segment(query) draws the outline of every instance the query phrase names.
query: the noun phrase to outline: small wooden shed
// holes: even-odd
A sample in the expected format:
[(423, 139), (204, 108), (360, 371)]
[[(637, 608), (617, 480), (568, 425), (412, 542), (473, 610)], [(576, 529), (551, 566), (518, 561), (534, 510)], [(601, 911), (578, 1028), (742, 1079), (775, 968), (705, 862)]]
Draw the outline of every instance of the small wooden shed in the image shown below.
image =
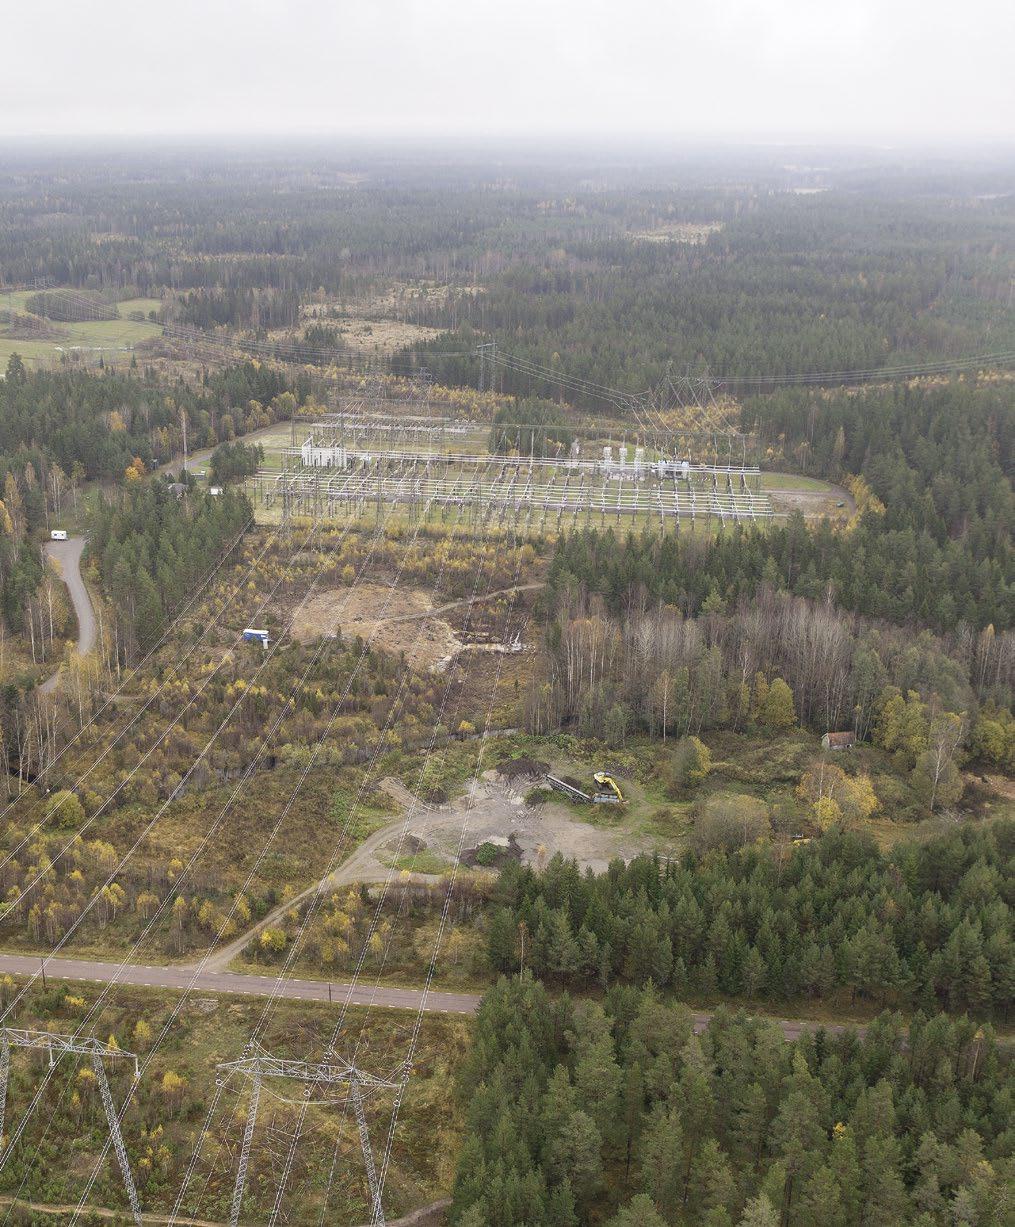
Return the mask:
[(826, 732), (822, 738), (822, 748), (828, 750), (842, 750), (854, 748), (856, 741), (855, 731), (843, 731), (841, 732)]

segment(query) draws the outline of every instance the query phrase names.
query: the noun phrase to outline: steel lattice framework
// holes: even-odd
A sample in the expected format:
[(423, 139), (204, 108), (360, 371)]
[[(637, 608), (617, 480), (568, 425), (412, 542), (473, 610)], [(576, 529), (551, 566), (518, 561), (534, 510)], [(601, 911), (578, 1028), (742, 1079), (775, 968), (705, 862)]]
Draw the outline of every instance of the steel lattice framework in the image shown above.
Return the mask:
[[(353, 1107), (371, 1198), (371, 1223), (384, 1227), (386, 1222), (382, 1202), (382, 1190), (378, 1175), (365, 1112), (365, 1096), (384, 1091), (400, 1091), (407, 1077), (403, 1071), (396, 1079), (383, 1079), (364, 1071), (337, 1057), (323, 1063), (275, 1057), (262, 1052), (217, 1065), (219, 1086), (233, 1075), (240, 1075), (250, 1081), (250, 1095), (229, 1219), (230, 1227), (237, 1227), (245, 1189), (251, 1149), (257, 1118), (262, 1086), (267, 1079), (282, 1079), (303, 1084), (305, 1099), (309, 1101), (316, 1089), (324, 1103), (344, 1102), (347, 1096)], [(335, 1096), (328, 1093), (335, 1086), (347, 1086), (346, 1096)]]
[[(51, 1069), (62, 1055), (88, 1056), (99, 1089), (112, 1141), (135, 1223), (140, 1227), (142, 1221), (140, 1203), (121, 1131), (119, 1117), (111, 1093), (104, 1063), (110, 1059), (126, 1059), (134, 1062), (134, 1081), (140, 1077), (140, 1064), (136, 1055), (93, 1038), (78, 1038), (55, 1032), (45, 1032), (5, 1027), (0, 1030), (0, 1139), (4, 1132), (12, 1047), (47, 1052)], [(13, 1144), (20, 1129), (8, 1145)]]

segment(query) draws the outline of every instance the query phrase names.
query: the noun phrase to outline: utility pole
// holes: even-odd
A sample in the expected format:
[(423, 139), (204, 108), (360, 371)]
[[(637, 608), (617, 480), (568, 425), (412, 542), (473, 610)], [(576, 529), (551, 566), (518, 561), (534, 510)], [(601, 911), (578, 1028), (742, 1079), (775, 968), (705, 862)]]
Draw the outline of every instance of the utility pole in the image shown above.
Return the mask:
[(490, 342), (477, 345), (477, 352), (480, 362), (478, 391), (484, 392), (486, 383), (486, 366), (489, 361), (489, 390), (494, 391), (494, 369), (496, 358), (496, 342)]

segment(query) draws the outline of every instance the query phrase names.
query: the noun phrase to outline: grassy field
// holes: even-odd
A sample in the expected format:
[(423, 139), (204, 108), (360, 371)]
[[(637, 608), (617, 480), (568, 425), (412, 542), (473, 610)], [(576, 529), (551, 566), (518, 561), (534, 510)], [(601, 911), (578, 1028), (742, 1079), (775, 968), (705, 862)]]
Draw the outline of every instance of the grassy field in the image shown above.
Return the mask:
[[(191, 995), (122, 986), (115, 989), (87, 1032), (135, 1053), (146, 1063), (123, 1119), (123, 1132), (144, 1210), (156, 1214), (169, 1212), (215, 1095), (216, 1063), (237, 1059), (256, 1030), (266, 1052), (321, 1062), (339, 1017), (339, 1006), (241, 997)], [(468, 1044), (470, 1023), (458, 1016), (426, 1015), (416, 1061), (399, 1119), (384, 1202), (392, 1216), (431, 1202), (448, 1190), (459, 1142), (459, 1114), (451, 1098), (453, 1067)], [(76, 1204), (105, 1140), (105, 1118), (88, 1064), (65, 1056), (0, 1177), (0, 1195), (17, 1193), (22, 1199), (47, 1205)], [(288, 1222), (315, 1224), (323, 1213), (333, 1159), (338, 1156), (326, 1209), (331, 1221), (353, 1224), (369, 1220), (366, 1181), (354, 1118), (341, 1097), (329, 1107), (316, 1095), (306, 1117), (303, 1139), (282, 1206)], [(248, 1083), (234, 1076), (224, 1088), (199, 1155), (182, 1215), (225, 1222), (236, 1169), (237, 1122), (247, 1110)], [(292, 1134), (300, 1110), (284, 1100), (300, 1098), (301, 1084), (274, 1080), (264, 1087), (253, 1144), (243, 1221), (267, 1222), (278, 1181), (277, 1138)], [(389, 1076), (406, 1053), (413, 1014), (351, 1009), (336, 1050), (373, 1074)], [(19, 1008), (16, 1026), (73, 1033), (98, 997), (99, 986), (51, 983), (46, 991), (37, 987)], [(7, 1120), (19, 1121), (46, 1072), (46, 1061), (18, 1051), (13, 1058)], [(88, 1205), (123, 1211), (127, 1202), (115, 1160), (104, 1161)], [(368, 1099), (368, 1120), (375, 1151), (381, 1150), (391, 1111), (390, 1092)], [(118, 1105), (127, 1096), (133, 1062), (108, 1061), (111, 1088)], [(7, 1000), (16, 987), (9, 979), (2, 987)]]
[(831, 493), (834, 489), (832, 484), (823, 480), (791, 473), (773, 472), (764, 471), (761, 475), (761, 489), (769, 491), (796, 490), (818, 493)]
[[(0, 366), (4, 365), (11, 354), (17, 353), (27, 362), (46, 364), (60, 361), (64, 357), (78, 352), (84, 358), (97, 359), (99, 355), (112, 360), (126, 356), (141, 342), (161, 334), (160, 326), (150, 321), (130, 319), (131, 314), (146, 314), (160, 309), (162, 303), (158, 299), (138, 298), (117, 303), (118, 319), (61, 323), (52, 325), (52, 330), (60, 335), (38, 340), (9, 337), (10, 327), (5, 324), (0, 325)], [(0, 294), (0, 310), (10, 309), (25, 314), (25, 305), (32, 296), (32, 291), (16, 291), (9, 294)]]

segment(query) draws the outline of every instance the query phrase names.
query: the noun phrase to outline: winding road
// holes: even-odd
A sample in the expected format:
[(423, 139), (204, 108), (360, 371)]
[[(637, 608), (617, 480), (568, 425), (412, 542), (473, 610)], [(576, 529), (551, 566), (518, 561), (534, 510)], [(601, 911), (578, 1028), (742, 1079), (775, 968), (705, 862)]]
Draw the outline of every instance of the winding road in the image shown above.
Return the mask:
[[(95, 612), (88, 592), (81, 575), (80, 562), (86, 542), (84, 537), (73, 537), (65, 541), (49, 541), (44, 548), (48, 559), (59, 564), (61, 576), (68, 589), (74, 609), (78, 627), (77, 652), (83, 655), (91, 651), (95, 644), (97, 632)], [(60, 669), (40, 685), (39, 693), (51, 693), (59, 683)]]

